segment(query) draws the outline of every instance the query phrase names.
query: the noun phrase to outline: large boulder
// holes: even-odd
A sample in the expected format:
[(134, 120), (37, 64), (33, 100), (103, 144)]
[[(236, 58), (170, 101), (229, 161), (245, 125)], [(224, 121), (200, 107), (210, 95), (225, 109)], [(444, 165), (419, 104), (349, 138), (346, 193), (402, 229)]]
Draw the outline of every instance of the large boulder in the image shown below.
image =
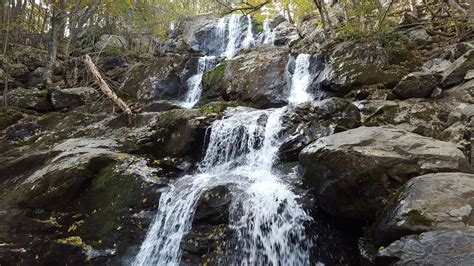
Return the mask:
[(122, 97), (128, 97), (141, 100), (151, 100), (168, 99), (177, 100), (180, 96), (184, 94), (186, 90), (185, 81), (192, 73), (182, 75), (182, 71), (186, 71), (186, 67), (190, 58), (189, 56), (173, 55), (165, 55), (144, 64), (140, 63), (132, 66), (126, 75), (127, 76), (119, 93)]
[(402, 80), (397, 84), (393, 90), (393, 92), (399, 99), (418, 98), (424, 98), (430, 96), (434, 88), (438, 85), (441, 80), (441, 75), (429, 73), (419, 72), (413, 72), (402, 78)]
[(8, 92), (8, 96), (7, 97), (9, 105), (21, 108), (35, 110), (35, 111), (44, 112), (48, 111), (50, 109), (50, 105), (48, 99), (48, 92), (45, 90), (31, 89), (17, 88)]
[(325, 49), (323, 52), (328, 57), (331, 67), (325, 77), (321, 82), (323, 84), (322, 89), (334, 92), (338, 95), (344, 95), (348, 92), (354, 89), (369, 85), (381, 84), (390, 89), (394, 87), (399, 82), (401, 78), (414, 70), (418, 64), (414, 55), (408, 50), (404, 48), (394, 48), (382, 47), (380, 44), (371, 42), (363, 43), (356, 43), (349, 41), (337, 44), (333, 47)]
[(203, 81), (204, 85), (203, 100), (209, 100), (216, 97), (221, 97), (226, 100), (236, 100), (258, 108), (265, 108), (285, 105), (286, 100), (287, 82), (287, 76), (286, 67), (288, 60), (288, 49), (284, 48), (266, 46), (262, 46), (251, 50), (245, 51), (226, 63), (220, 65), (205, 75)]
[(286, 20), (280, 23), (274, 27), (273, 31), (274, 45), (280, 46), (283, 45), (291, 45), (292, 43), (300, 38), (297, 30), (291, 23)]
[(93, 177), (94, 174), (103, 166), (104, 162), (110, 162), (116, 154), (114, 148), (118, 145), (115, 141), (111, 140), (77, 139), (69, 139), (57, 145), (47, 154), (41, 153), (37, 155), (35, 154), (20, 158), (11, 162), (14, 166), (18, 167), (17, 163), (24, 161), (37, 161), (37, 158), (49, 158), (46, 164), (30, 174), (27, 172), (15, 172), (20, 170), (14, 169), (6, 170), (5, 180), (22, 180), (18, 177), (25, 175), (23, 181), (15, 186), (10, 190), (5, 190), (4, 203), (10, 203), (25, 207), (34, 208), (53, 208), (56, 206), (63, 206), (68, 203), (68, 199), (74, 198)]
[(474, 69), (474, 49), (470, 50), (460, 57), (455, 61), (447, 68), (443, 74), (443, 79), (440, 85), (445, 88), (462, 82), (468, 71)]
[(474, 220), (471, 214), (473, 209), (472, 194), (474, 190), (474, 175), (461, 173), (439, 173), (435, 174), (429, 174), (414, 178), (407, 182), (395, 198), (389, 204), (384, 210), (377, 224), (375, 232), (375, 242), (376, 246), (385, 245), (404, 236), (429, 231), (444, 229), (474, 229)]
[(313, 187), (318, 200), (318, 204), (326, 211), (335, 216), (350, 218), (360, 220), (372, 220), (379, 209), (383, 206), (387, 196), (394, 191), (412, 177), (435, 172), (467, 172), (472, 171), (469, 161), (457, 145), (428, 138), (401, 130), (385, 127), (360, 127), (319, 139), (302, 150), (299, 156), (305, 182)]
[(169, 156), (174, 157), (185, 157), (196, 160), (200, 159), (205, 139), (206, 130), (214, 120), (222, 116), (228, 104), (224, 103), (215, 103), (206, 105), (199, 109), (176, 109), (160, 113), (159, 115), (150, 127), (151, 132), (144, 137), (139, 139), (137, 146), (137, 152), (146, 153), (151, 154), (157, 158), (161, 158)]
[(474, 248), (474, 231), (470, 230), (443, 230), (439, 231), (432, 231), (424, 233), (420, 235), (413, 235), (405, 237), (400, 240), (396, 241), (389, 246), (380, 251), (377, 255), (376, 260), (376, 265), (471, 265), (474, 260), (474, 255), (472, 251)]
[[(443, 100), (435, 100), (410, 99), (403, 101), (389, 101), (375, 100), (360, 102), (358, 105), (363, 115), (362, 124), (366, 126), (382, 126), (389, 125), (427, 137), (459, 144), (465, 147), (466, 152), (469, 148), (469, 137), (470, 133), (469, 124), (470, 116), (467, 110), (470, 105), (460, 102), (458, 102), (451, 90), (447, 90), (442, 92)], [(464, 97), (468, 99), (463, 93), (459, 98)], [(459, 93), (464, 90), (458, 89)], [(449, 91), (450, 96), (446, 95)], [(444, 100), (445, 98), (451, 100)]]
[(301, 104), (296, 106), (288, 107), (288, 111), (284, 115), (282, 119), (285, 137), (282, 144), (279, 149), (279, 157), (284, 161), (297, 161), (299, 152), (306, 146), (318, 138), (330, 135), (337, 132), (340, 132), (360, 126), (360, 117), (359, 110), (350, 101), (339, 98), (332, 98), (324, 100)]
[(55, 110), (60, 110), (80, 106), (86, 103), (89, 103), (99, 98), (99, 93), (96, 89), (88, 87), (80, 87), (76, 88), (59, 89), (51, 90), (49, 95), (49, 99), (51, 103), (51, 107)]

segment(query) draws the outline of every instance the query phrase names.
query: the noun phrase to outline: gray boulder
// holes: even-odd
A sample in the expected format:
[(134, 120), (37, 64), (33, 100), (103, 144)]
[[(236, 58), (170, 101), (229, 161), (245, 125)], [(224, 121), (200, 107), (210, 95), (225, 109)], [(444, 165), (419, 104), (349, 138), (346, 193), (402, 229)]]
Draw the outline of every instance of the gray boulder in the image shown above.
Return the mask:
[(438, 74), (427, 73), (421, 72), (413, 72), (404, 77), (395, 87), (392, 92), (400, 99), (417, 98), (424, 98), (429, 96), (433, 90), (439, 83), (442, 77)]
[[(4, 199), (6, 203), (11, 202), (23, 207), (34, 208), (53, 208), (56, 206), (66, 206), (68, 200), (76, 196), (83, 188), (94, 176), (94, 174), (108, 162), (112, 162), (116, 154), (115, 149), (118, 145), (115, 141), (111, 140), (79, 139), (68, 139), (57, 145), (47, 154), (33, 154), (26, 158), (20, 158), (18, 160), (31, 161), (30, 156), (43, 158), (44, 165), (34, 170), (34, 172), (21, 178), (22, 182), (17, 185), (11, 190), (6, 192)], [(11, 171), (12, 176), (5, 176), (11, 179), (15, 178), (19, 180), (19, 175)]]
[(147, 101), (165, 99), (176, 100), (185, 93), (186, 89), (185, 85), (185, 81), (180, 78), (182, 71), (185, 71), (187, 62), (192, 59), (188, 56), (175, 55), (169, 54), (155, 59), (145, 64), (141, 63), (135, 65), (131, 67), (127, 74), (121, 90), (119, 90), (119, 96)]
[(439, 173), (425, 175), (414, 178), (407, 182), (396, 197), (389, 203), (377, 224), (375, 232), (375, 245), (385, 245), (404, 236), (429, 231), (444, 229), (474, 229), (474, 220), (471, 215), (474, 205), (471, 194), (474, 190), (474, 175), (462, 173)]
[(77, 87), (79, 88), (58, 89), (52, 90), (49, 96), (52, 108), (55, 110), (59, 110), (81, 106), (87, 102), (91, 102), (99, 98), (99, 92), (93, 88), (87, 87)]
[(242, 102), (257, 108), (264, 108), (280, 106), (286, 104), (287, 78), (286, 67), (288, 60), (288, 49), (280, 47), (261, 46), (254, 49), (248, 50), (242, 53), (225, 63), (222, 63), (213, 70), (204, 75), (203, 81), (204, 85), (203, 96), (205, 100), (211, 100), (220, 97), (225, 100), (234, 100)]
[(418, 27), (408, 30), (406, 34), (409, 40), (413, 43), (418, 46), (425, 46), (430, 44), (433, 43), (433, 38), (429, 35), (424, 27)]
[(474, 49), (467, 52), (462, 56), (455, 61), (447, 68), (443, 74), (443, 79), (440, 85), (445, 88), (462, 82), (468, 71), (474, 69)]
[(296, 28), (290, 23), (289, 22), (285, 20), (277, 25), (273, 30), (274, 36), (274, 44), (278, 46), (286, 45), (290, 45), (295, 41), (299, 39), (299, 35)]
[(330, 135), (336, 132), (340, 132), (360, 126), (360, 114), (358, 109), (350, 101), (339, 98), (331, 98), (321, 101), (317, 101), (303, 104), (288, 108), (289, 109), (282, 118), (285, 136), (282, 144), (279, 150), (279, 156), (284, 161), (297, 161), (299, 152), (306, 146), (318, 138)]
[(376, 211), (383, 206), (387, 196), (402, 185), (412, 177), (435, 172), (467, 172), (472, 171), (469, 161), (457, 145), (424, 137), (401, 130), (385, 127), (361, 127), (321, 138), (304, 148), (299, 155), (299, 159), (303, 174), (304, 181), (313, 188), (318, 199), (318, 203), (322, 209), (335, 216), (350, 218), (360, 220), (370, 220), (374, 218)]
[(466, 266), (471, 265), (474, 260), (474, 232), (470, 230), (443, 230), (439, 231), (433, 231), (424, 233), (420, 235), (413, 235), (405, 237), (391, 244), (379, 252), (376, 258), (376, 265), (459, 265)]
[(45, 90), (31, 89), (17, 88), (8, 92), (8, 96), (7, 97), (9, 105), (21, 108), (34, 110), (40, 112), (45, 112), (50, 109), (50, 105), (48, 99), (48, 92)]

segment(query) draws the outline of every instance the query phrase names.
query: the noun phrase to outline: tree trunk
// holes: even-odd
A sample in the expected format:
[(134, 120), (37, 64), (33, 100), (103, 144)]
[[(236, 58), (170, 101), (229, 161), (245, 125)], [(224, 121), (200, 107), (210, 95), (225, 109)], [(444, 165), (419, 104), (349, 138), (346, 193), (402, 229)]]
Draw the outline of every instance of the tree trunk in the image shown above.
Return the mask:
[(85, 59), (84, 61), (86, 65), (97, 81), (98, 84), (102, 92), (119, 107), (122, 111), (128, 115), (132, 114), (131, 110), (126, 103), (113, 92), (107, 84), (100, 74), (100, 73), (96, 66), (93, 62), (89, 55), (85, 55)]
[(60, 35), (63, 22), (63, 15), (65, 8), (65, 0), (60, 0), (59, 6), (53, 6), (53, 13), (51, 19), (50, 41), (48, 47), (48, 54), (49, 60), (47, 70), (47, 83), (48, 85), (52, 83), (52, 79), (53, 69), (56, 62), (59, 43), (61, 37)]

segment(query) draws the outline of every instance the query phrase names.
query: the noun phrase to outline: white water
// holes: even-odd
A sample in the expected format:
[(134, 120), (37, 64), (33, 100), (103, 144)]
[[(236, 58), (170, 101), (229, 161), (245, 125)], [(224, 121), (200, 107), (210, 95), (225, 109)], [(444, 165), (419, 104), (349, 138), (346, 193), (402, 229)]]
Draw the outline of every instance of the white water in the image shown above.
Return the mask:
[(270, 24), (268, 20), (269, 19), (266, 19), (263, 24), (264, 34), (263, 43), (266, 44), (273, 45), (274, 41), (274, 34), (271, 28), (270, 29)]
[(212, 67), (215, 63), (216, 58), (213, 56), (205, 56), (199, 58), (198, 62), (197, 73), (189, 78), (186, 82), (187, 87), (188, 91), (183, 102), (180, 103), (181, 106), (185, 108), (191, 108), (198, 102), (202, 92), (202, 79), (205, 71)]
[(232, 58), (238, 50), (238, 44), (239, 46), (238, 40), (241, 35), (241, 31), (240, 20), (242, 16), (243, 15), (239, 15), (233, 14), (229, 16), (228, 27), (228, 41), (226, 49), (224, 53), (224, 56), (228, 58)]
[(293, 104), (297, 104), (313, 100), (313, 96), (307, 91), (311, 81), (310, 70), (310, 63), (311, 55), (307, 54), (299, 54), (296, 59), (294, 73), (292, 78), (290, 94), (288, 99), (289, 103)]
[(237, 233), (237, 243), (229, 247), (232, 263), (247, 265), (308, 265), (311, 243), (305, 235), (303, 223), (311, 219), (297, 202), (298, 196), (293, 193), (285, 178), (272, 170), (278, 149), (281, 144), (277, 134), (281, 131), (281, 118), (287, 108), (271, 110), (251, 110), (237, 107), (228, 117), (214, 122), (211, 129), (209, 144), (198, 174), (185, 176), (172, 184), (170, 190), (162, 195), (157, 215), (135, 260), (133, 265), (178, 265), (180, 261), (180, 242), (184, 235), (190, 230), (197, 202), (204, 192), (219, 185), (232, 184), (238, 188), (231, 206), (230, 228)]
[(245, 48), (249, 48), (255, 46), (256, 41), (253, 34), (253, 27), (252, 20), (250, 15), (247, 15), (247, 30), (245, 38), (242, 43), (242, 47)]

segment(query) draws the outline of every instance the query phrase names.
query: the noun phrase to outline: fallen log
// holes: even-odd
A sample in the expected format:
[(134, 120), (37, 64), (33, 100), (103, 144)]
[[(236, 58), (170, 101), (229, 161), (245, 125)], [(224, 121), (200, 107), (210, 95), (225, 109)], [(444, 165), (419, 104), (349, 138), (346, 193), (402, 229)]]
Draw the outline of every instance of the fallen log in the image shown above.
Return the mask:
[(93, 62), (89, 55), (85, 55), (85, 59), (84, 61), (86, 65), (97, 81), (99, 87), (103, 93), (119, 107), (122, 111), (128, 115), (132, 115), (132, 112), (128, 105), (112, 91), (105, 81), (102, 77), (98, 69), (94, 63)]

